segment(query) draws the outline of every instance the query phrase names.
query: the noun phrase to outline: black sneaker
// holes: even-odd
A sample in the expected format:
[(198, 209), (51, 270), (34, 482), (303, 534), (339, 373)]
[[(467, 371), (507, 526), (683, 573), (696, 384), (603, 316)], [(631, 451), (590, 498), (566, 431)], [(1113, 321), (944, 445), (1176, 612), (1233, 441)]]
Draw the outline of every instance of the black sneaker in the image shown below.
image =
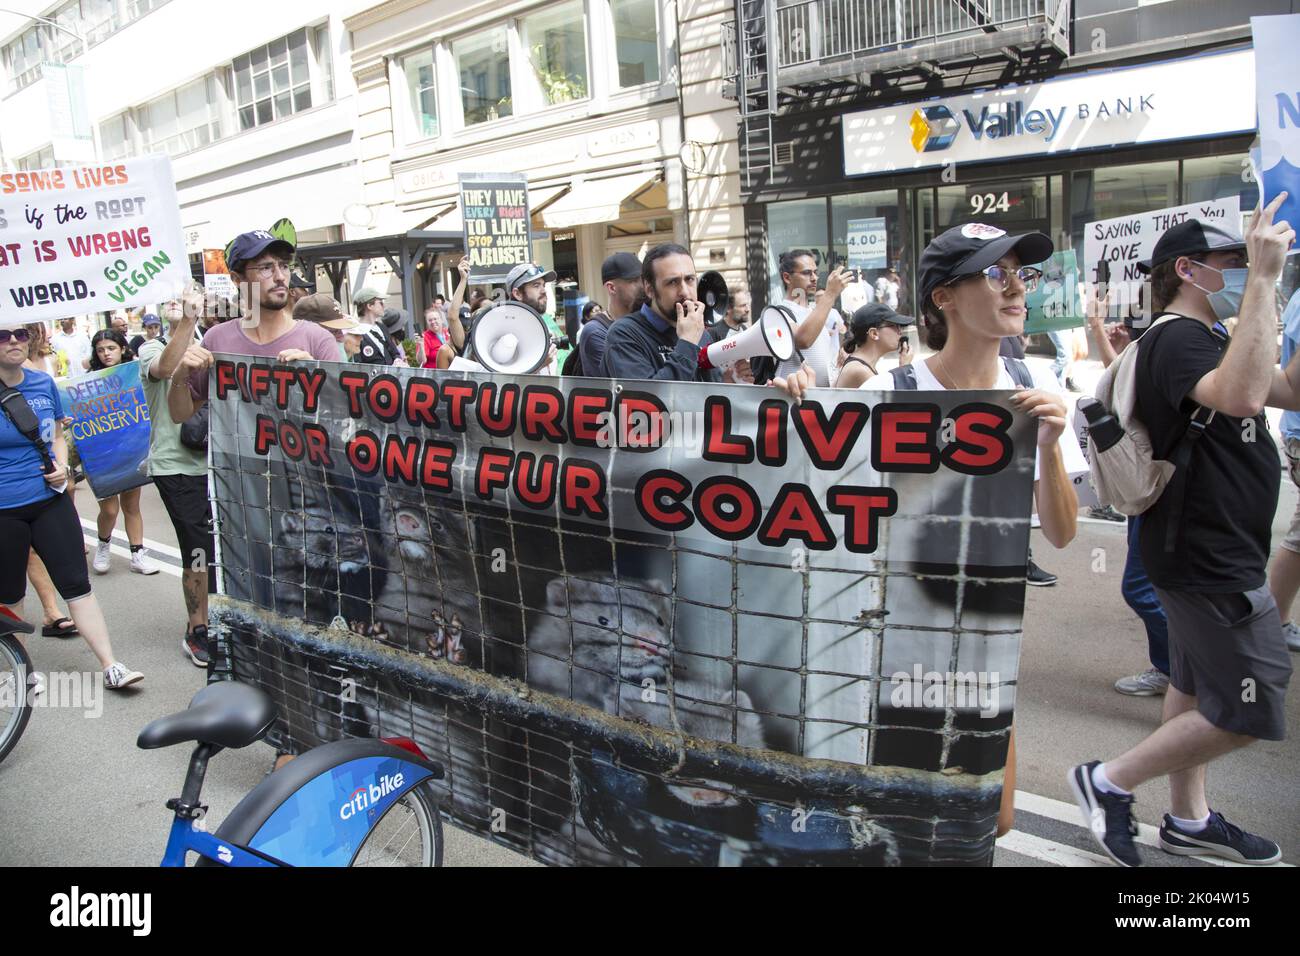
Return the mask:
[(206, 626), (200, 625), (187, 632), (183, 640), (182, 646), (194, 665), (200, 667), (207, 667), (210, 659)]
[(1070, 376), (1065, 379), (1065, 386), (1068, 391), (1079, 393), (1083, 391), (1074, 381)]
[(1087, 514), (1091, 518), (1122, 523), (1127, 520), (1126, 516), (1120, 513), (1111, 506), (1107, 505), (1105, 506), (1094, 506), (1089, 508)]
[(1037, 586), (1041, 587), (1052, 586), (1056, 584), (1058, 580), (1057, 576), (1045, 571), (1038, 566), (1030, 559), (1027, 563), (1027, 570), (1026, 583), (1031, 586)]
[(1138, 834), (1138, 827), (1132, 813), (1134, 797), (1101, 792), (1094, 787), (1091, 774), (1100, 761), (1092, 761), (1075, 767), (1068, 773), (1068, 779), (1083, 816), (1084, 823), (1106, 855), (1119, 864), (1128, 867), (1140, 866), (1142, 862), (1133, 839)]
[(1159, 831), (1161, 847), (1167, 852), (1178, 855), (1216, 855), (1243, 864), (1267, 865), (1278, 862), (1281, 858), (1280, 846), (1272, 841), (1247, 833), (1229, 822), (1220, 814), (1211, 810), (1209, 823), (1205, 829), (1197, 833), (1188, 833), (1180, 829), (1166, 813)]

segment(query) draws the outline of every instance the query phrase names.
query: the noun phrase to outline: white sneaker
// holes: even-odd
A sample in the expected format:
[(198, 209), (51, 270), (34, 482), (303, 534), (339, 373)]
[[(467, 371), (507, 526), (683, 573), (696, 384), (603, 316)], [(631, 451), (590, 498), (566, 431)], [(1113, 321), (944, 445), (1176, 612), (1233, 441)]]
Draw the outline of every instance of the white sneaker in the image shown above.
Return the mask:
[(146, 549), (142, 549), (132, 552), (130, 562), (130, 572), (146, 575), (151, 575), (159, 573), (159, 568), (148, 555)]
[(104, 574), (108, 572), (110, 568), (111, 548), (111, 543), (97, 542), (97, 548), (92, 563), (92, 567), (95, 572), (99, 574)]
[(1294, 622), (1290, 621), (1286, 621), (1282, 628), (1286, 644), (1289, 650), (1293, 652), (1300, 652), (1300, 627)]
[(115, 662), (109, 667), (104, 670), (105, 685), (108, 689), (119, 690), (142, 680), (144, 675), (131, 670), (119, 662)]
[(1169, 685), (1169, 677), (1154, 667), (1140, 673), (1121, 678), (1115, 682), (1114, 688), (1117, 692), (1129, 696), (1157, 696), (1165, 693)]

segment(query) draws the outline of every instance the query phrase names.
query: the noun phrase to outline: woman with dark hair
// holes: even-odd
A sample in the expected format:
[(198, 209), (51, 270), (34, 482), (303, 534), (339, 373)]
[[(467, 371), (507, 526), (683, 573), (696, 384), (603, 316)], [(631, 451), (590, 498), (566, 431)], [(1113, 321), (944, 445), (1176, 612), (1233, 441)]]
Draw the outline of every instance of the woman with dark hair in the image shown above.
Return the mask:
[[(1022, 334), (1026, 315), (1025, 294), (1037, 287), (1042, 272), (1032, 265), (1046, 260), (1053, 252), (1052, 240), (1038, 232), (1011, 236), (998, 228), (977, 222), (949, 229), (926, 246), (919, 263), (919, 287), (927, 344), (936, 353), (927, 359), (869, 379), (860, 388), (882, 390), (1015, 390), (1011, 404), (1038, 422), (1034, 498), (1044, 537), (1057, 548), (1063, 548), (1076, 536), (1078, 503), (1070, 472), (1087, 470), (1069, 423), (1069, 416), (1060, 386), (1050, 371), (1033, 370), (1025, 363), (998, 355), (1002, 338)], [(1009, 738), (998, 824), (999, 836), (1012, 828), (1016, 746), (1013, 728)], [(772, 383), (797, 401), (816, 383), (811, 369), (806, 366), (786, 378)]]
[(8, 413), (0, 413), (0, 541), (0, 603), (17, 612), (24, 599), (29, 555), (33, 550), (40, 556), (79, 631), (103, 668), (106, 687), (117, 690), (141, 680), (143, 676), (115, 660), (101, 609), (90, 587), (84, 555), (76, 549), (82, 540), (79, 517), (67, 491), (69, 479), (64, 436), (62, 398), (50, 375), (27, 367), (30, 331), (10, 323), (0, 325), (0, 383), (16, 390), (29, 409), (38, 435), (34, 440), (14, 425)]
[(907, 329), (915, 324), (914, 318), (900, 315), (884, 303), (869, 303), (856, 310), (849, 321), (844, 344), (846, 355), (834, 384), (838, 388), (858, 388), (878, 374), (877, 367), (880, 360), (889, 353), (898, 352), (900, 366), (912, 362), (912, 351), (905, 337)]
[[(139, 487), (100, 500), (97, 521), (98, 546), (91, 565), (97, 575), (109, 572), (111, 560), (111, 536), (119, 514), (123, 514), (130, 551), (130, 572), (146, 575), (157, 574), (159, 570), (143, 547), (144, 533), (140, 502), (141, 488)], [(96, 333), (91, 340), (92, 350), (90, 369), (95, 371), (113, 367), (135, 359), (124, 336), (116, 330), (108, 329)]]

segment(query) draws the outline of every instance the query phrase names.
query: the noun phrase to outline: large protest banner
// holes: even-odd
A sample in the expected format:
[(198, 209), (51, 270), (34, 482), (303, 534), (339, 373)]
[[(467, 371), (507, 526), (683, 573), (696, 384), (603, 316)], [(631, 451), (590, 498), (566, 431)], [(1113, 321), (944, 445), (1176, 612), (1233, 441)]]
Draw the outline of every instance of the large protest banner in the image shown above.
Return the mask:
[(502, 282), (514, 266), (531, 259), (531, 232), (526, 175), (510, 173), (461, 173), (459, 177), (461, 210), (464, 224), (465, 244), (471, 266), (469, 280), (473, 282)]
[(1097, 282), (1099, 264), (1104, 260), (1109, 266), (1110, 309), (1113, 314), (1137, 313), (1140, 293), (1145, 277), (1138, 269), (1138, 263), (1150, 257), (1157, 241), (1166, 230), (1190, 218), (1196, 218), (1237, 231), (1241, 230), (1240, 199), (1236, 195), (1224, 198), (1193, 203), (1087, 223), (1084, 230), (1083, 262), (1080, 271), (1087, 282)]
[(422, 373), (410, 370), (303, 363), (285, 367), (219, 354), (212, 373), (212, 465), (224, 598), (214, 602), (213, 624), (231, 634), (238, 677), (266, 686), (281, 708), (273, 739), (296, 750), (338, 736), (409, 735), (447, 768), (442, 804), (457, 823), (549, 863), (989, 863), (1016, 687), (1034, 461), (1034, 425), (1009, 409), (1007, 392), (812, 393), (799, 407), (763, 388)]
[(146, 469), (150, 438), (149, 409), (143, 392), (138, 363), (134, 361), (57, 382), (61, 392), (65, 412), (72, 420), (67, 429), (74, 441), (93, 494), (99, 500), (150, 482)]
[(0, 173), (0, 319), (36, 322), (160, 301), (178, 294), (190, 278), (170, 160), (165, 156), (150, 156), (112, 164)]
[(1257, 118), (1259, 134), (1259, 173), (1262, 179), (1262, 199), (1265, 206), (1284, 190), (1289, 196), (1274, 216), (1274, 221), (1287, 221), (1294, 227), (1300, 220), (1300, 86), (1294, 61), (1300, 40), (1300, 15), (1293, 14), (1285, 16), (1252, 17), (1251, 22), (1255, 57)]

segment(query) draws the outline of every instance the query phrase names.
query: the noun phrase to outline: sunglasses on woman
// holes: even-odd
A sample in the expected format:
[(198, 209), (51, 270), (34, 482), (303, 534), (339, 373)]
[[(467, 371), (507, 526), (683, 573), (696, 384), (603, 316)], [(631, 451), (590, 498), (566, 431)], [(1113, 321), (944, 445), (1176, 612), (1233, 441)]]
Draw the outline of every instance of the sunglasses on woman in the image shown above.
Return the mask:
[(14, 330), (0, 330), (0, 345), (7, 345), (11, 339), (19, 343), (25, 343), (29, 342), (31, 335), (27, 329), (18, 329)]
[(973, 274), (958, 277), (945, 284), (950, 286), (974, 277), (976, 275), (983, 275), (992, 289), (997, 292), (1004, 292), (1008, 286), (1012, 275), (1016, 276), (1024, 286), (1026, 293), (1035, 291), (1043, 275), (1042, 270), (1032, 266), (1023, 266), (1016, 270), (1010, 270), (996, 264)]

